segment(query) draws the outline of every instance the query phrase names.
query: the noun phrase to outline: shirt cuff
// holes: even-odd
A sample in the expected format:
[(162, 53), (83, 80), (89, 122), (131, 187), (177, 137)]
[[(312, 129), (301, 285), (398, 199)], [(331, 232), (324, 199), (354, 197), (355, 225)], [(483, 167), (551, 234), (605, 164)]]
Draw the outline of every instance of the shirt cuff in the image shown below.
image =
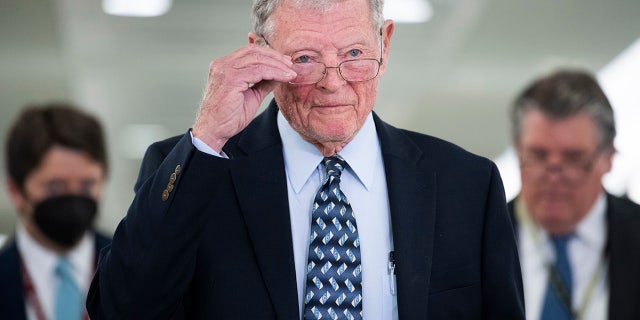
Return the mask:
[(193, 134), (191, 130), (189, 130), (190, 135), (191, 137), (191, 141), (194, 147), (198, 150), (207, 154), (222, 158), (229, 159), (229, 157), (222, 151), (219, 153), (214, 150), (199, 138), (193, 136)]

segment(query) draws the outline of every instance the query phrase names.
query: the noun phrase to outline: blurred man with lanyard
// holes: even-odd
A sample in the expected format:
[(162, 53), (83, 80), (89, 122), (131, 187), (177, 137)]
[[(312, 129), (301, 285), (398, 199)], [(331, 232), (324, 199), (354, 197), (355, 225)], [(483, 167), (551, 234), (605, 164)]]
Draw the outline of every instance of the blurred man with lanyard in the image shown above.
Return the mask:
[(592, 75), (581, 70), (561, 70), (537, 80), (524, 90), (517, 99), (512, 110), (513, 139), (520, 162), (522, 187), (519, 196), (509, 204), (517, 229), (528, 319), (558, 320), (567, 319), (640, 319), (640, 228), (640, 205), (607, 193), (602, 184), (602, 176), (611, 169), (616, 131), (613, 111), (606, 96)]

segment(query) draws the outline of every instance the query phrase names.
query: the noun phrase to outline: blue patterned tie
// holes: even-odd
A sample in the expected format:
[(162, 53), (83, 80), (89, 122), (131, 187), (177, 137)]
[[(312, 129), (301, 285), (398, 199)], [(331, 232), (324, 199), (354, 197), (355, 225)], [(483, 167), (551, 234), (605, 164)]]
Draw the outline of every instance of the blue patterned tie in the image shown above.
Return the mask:
[(64, 258), (60, 258), (56, 267), (55, 272), (59, 283), (56, 291), (55, 308), (55, 320), (76, 320), (81, 318), (82, 312), (83, 301), (80, 290), (76, 284), (72, 274), (72, 268), (68, 260)]
[(362, 319), (362, 309), (361, 264), (359, 240), (355, 217), (349, 202), (339, 186), (341, 172), (348, 165), (340, 156), (336, 155), (322, 160), (327, 172), (327, 180), (316, 195), (313, 206), (308, 259), (304, 319)]
[(567, 252), (567, 244), (571, 237), (571, 235), (560, 236), (552, 237), (552, 241), (554, 245), (556, 253), (556, 258), (555, 265), (550, 269), (550, 273), (541, 318), (543, 320), (556, 320), (573, 319), (572, 302), (572, 277), (570, 265)]

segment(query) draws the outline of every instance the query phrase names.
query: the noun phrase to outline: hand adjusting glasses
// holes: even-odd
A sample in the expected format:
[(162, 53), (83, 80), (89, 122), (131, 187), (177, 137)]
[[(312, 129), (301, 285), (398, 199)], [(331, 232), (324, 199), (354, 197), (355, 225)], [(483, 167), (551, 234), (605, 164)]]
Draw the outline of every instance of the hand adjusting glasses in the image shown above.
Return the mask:
[[(323, 62), (315, 61), (310, 59), (304, 62), (298, 61), (293, 61), (293, 69), (297, 74), (296, 78), (289, 82), (289, 84), (296, 85), (308, 85), (317, 83), (323, 80), (327, 73), (327, 69), (337, 69), (339, 75), (347, 82), (362, 82), (370, 80), (374, 78), (378, 75), (379, 69), (383, 62), (382, 54), (383, 50), (382, 31), (380, 31), (380, 59), (367, 58), (346, 60), (341, 62), (338, 66), (326, 66)], [(270, 46), (265, 37), (262, 36), (267, 46)]]

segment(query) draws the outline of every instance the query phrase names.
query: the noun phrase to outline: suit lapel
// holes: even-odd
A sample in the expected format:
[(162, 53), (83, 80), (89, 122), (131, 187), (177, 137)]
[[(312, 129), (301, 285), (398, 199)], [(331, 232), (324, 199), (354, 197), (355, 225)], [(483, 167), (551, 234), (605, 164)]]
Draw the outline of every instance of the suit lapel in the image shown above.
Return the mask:
[(515, 204), (518, 200), (518, 196), (507, 203), (507, 207), (508, 213), (512, 228), (513, 228), (514, 234), (516, 240), (516, 244), (518, 244), (519, 240), (519, 221), (518, 221), (515, 209)]
[(637, 254), (640, 250), (640, 237), (637, 232), (640, 228), (640, 220), (637, 216), (636, 209), (624, 204), (621, 200), (607, 194), (607, 213), (608, 231), (607, 252), (609, 263), (609, 269), (608, 273), (610, 293), (609, 302), (609, 319), (626, 319), (637, 318), (637, 298), (640, 294), (640, 290), (636, 284), (640, 281), (640, 276), (637, 271), (640, 267), (640, 259)]
[(382, 150), (387, 182), (392, 225), (394, 249), (397, 262), (396, 268), (397, 272), (399, 318), (427, 318), (427, 309), (428, 293), (430, 280), (436, 206), (436, 177), (435, 170), (426, 170), (417, 166), (424, 155), (419, 148), (399, 130), (381, 121), (378, 117), (374, 115)]
[(26, 319), (24, 294), (24, 290), (20, 268), (20, 259), (15, 238), (9, 243), (4, 247), (0, 256), (0, 283), (3, 285), (0, 289), (0, 311), (3, 317), (10, 319)]
[(238, 139), (238, 150), (228, 150), (237, 165), (231, 170), (238, 197), (261, 272), (272, 300), (273, 306), (279, 319), (293, 319), (299, 317), (295, 271), (286, 178), (281, 142), (277, 128), (276, 120), (277, 108), (273, 105), (255, 120)]
[[(276, 122), (277, 107), (273, 103), (237, 138), (237, 147), (225, 147), (225, 152), (232, 157), (237, 165), (232, 171), (237, 193), (265, 283), (271, 296), (278, 318), (287, 319), (298, 318), (298, 305), (286, 179), (281, 143)], [(374, 119), (382, 148), (389, 196), (394, 246), (397, 262), (399, 318), (412, 317), (426, 318), (434, 232), (436, 200), (436, 170), (425, 170), (418, 167), (418, 162), (424, 156), (418, 147), (399, 130), (383, 122), (374, 113)]]

